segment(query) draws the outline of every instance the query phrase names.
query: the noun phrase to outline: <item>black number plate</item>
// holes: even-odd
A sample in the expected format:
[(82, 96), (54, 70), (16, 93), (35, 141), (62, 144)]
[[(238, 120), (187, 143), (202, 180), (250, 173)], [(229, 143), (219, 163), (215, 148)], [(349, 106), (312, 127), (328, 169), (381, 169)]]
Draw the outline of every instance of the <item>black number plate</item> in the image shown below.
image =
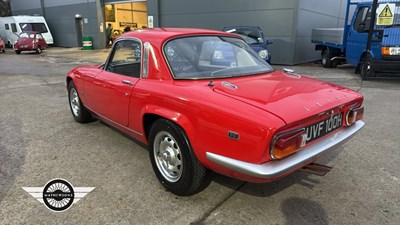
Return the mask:
[(307, 127), (306, 128), (307, 139), (306, 140), (307, 143), (317, 139), (341, 127), (342, 127), (343, 119), (343, 112), (339, 114), (333, 115), (330, 117), (326, 119), (314, 124)]

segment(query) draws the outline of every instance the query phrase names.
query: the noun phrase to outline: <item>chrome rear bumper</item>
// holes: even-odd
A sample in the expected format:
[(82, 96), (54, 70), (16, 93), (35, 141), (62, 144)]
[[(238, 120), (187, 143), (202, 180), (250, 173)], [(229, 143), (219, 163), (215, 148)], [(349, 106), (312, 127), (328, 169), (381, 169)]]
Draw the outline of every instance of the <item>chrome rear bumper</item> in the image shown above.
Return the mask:
[(207, 158), (211, 161), (222, 166), (246, 175), (259, 178), (270, 179), (276, 178), (296, 169), (300, 168), (308, 163), (313, 161), (325, 154), (350, 138), (362, 128), (366, 124), (362, 121), (359, 121), (350, 127), (343, 129), (328, 137), (310, 146), (306, 147), (302, 150), (281, 160), (270, 161), (263, 164), (256, 164), (245, 162), (208, 152), (206, 154)]

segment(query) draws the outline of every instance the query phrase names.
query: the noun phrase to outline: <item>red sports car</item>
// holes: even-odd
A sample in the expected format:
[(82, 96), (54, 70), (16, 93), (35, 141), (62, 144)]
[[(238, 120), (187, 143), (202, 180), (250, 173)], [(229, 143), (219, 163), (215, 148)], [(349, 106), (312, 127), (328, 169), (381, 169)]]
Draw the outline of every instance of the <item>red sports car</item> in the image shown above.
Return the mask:
[(42, 35), (38, 32), (30, 31), (28, 31), (20, 33), (19, 37), (17, 41), (14, 45), (14, 49), (16, 54), (20, 54), (22, 50), (23, 51), (37, 51), (35, 52), (39, 54), (42, 53), (43, 49), (47, 48), (48, 45)]
[(0, 52), (5, 52), (5, 44), (0, 35)]
[(126, 33), (117, 39), (106, 62), (99, 66), (80, 66), (70, 71), (66, 78), (70, 109), (75, 120), (80, 123), (90, 122), (93, 116), (113, 126), (134, 138), (148, 145), (150, 159), (155, 173), (161, 184), (168, 190), (178, 195), (192, 195), (207, 187), (211, 179), (212, 171), (251, 182), (269, 182), (280, 178), (306, 166), (347, 140), (363, 127), (363, 96), (357, 92), (334, 84), (321, 81), (297, 74), (290, 70), (276, 71), (246, 44), (240, 36), (224, 32), (195, 29), (171, 28), (155, 28)]

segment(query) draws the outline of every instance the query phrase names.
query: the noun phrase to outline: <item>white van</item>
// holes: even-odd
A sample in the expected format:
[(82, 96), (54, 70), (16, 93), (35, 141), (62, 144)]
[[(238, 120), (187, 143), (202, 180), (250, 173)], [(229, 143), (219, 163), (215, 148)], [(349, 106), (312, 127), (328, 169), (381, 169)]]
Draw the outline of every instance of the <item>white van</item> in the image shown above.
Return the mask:
[(11, 46), (17, 41), (19, 34), (23, 31), (36, 31), (41, 33), (45, 40), (47, 44), (52, 44), (54, 43), (52, 35), (46, 22), (43, 16), (27, 16), (23, 15), (23, 16), (0, 17), (0, 35), (3, 39), (6, 45)]

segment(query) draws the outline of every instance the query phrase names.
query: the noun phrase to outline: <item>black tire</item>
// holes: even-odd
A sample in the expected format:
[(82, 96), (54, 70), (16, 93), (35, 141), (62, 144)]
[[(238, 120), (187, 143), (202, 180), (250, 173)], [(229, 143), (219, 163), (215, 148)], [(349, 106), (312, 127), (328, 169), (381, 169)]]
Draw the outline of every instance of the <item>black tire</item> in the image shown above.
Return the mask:
[(323, 49), (321, 54), (322, 56), (322, 66), (325, 68), (335, 68), (337, 66), (338, 62), (335, 60), (331, 60), (331, 59), (333, 56), (329, 48), (324, 48), (326, 49)]
[(16, 55), (17, 54), (21, 54), (21, 51), (19, 50), (15, 50)]
[(73, 116), (75, 120), (79, 123), (86, 123), (91, 121), (92, 116), (90, 112), (85, 108), (80, 99), (74, 83), (71, 80), (68, 85), (68, 97), (70, 109)]
[(364, 80), (368, 78), (375, 77), (376, 75), (374, 70), (373, 69), (373, 65), (372, 56), (371, 58), (370, 54), (366, 54), (363, 58), (361, 62), (360, 68), (360, 72), (362, 80)]
[(187, 196), (195, 194), (205, 189), (211, 183), (212, 172), (207, 169), (200, 164), (191, 148), (189, 141), (186, 136), (185, 132), (177, 125), (165, 119), (159, 119), (152, 126), (149, 137), (149, 155), (153, 169), (160, 183), (164, 186), (166, 190), (180, 196)]
[(37, 55), (38, 54), (41, 54), (42, 52), (42, 50), (40, 46), (38, 46), (36, 50)]
[(5, 51), (5, 49), (2, 49), (3, 54)]

